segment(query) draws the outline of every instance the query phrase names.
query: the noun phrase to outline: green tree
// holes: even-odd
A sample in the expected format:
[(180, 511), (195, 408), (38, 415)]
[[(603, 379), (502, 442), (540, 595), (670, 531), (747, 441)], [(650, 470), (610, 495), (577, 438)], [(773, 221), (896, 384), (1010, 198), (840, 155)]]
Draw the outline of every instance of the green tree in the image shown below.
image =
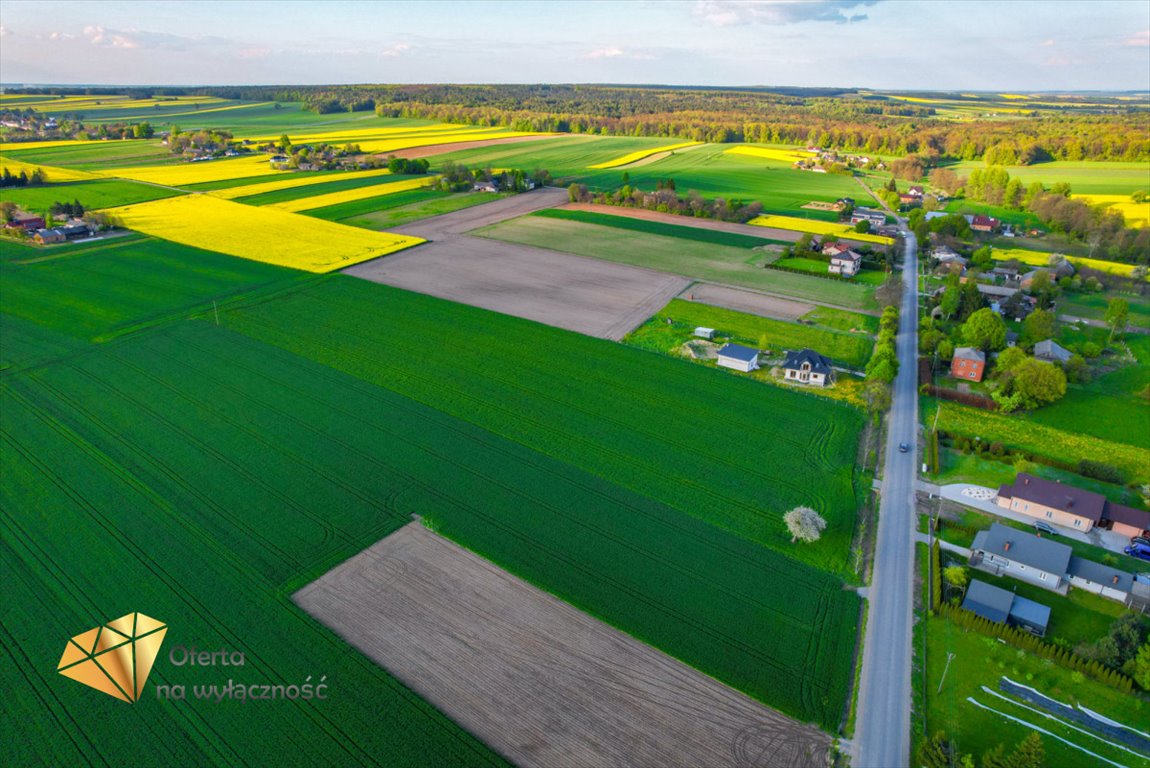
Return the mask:
[(1150, 640), (1142, 645), (1138, 652), (1135, 660), (1134, 677), (1135, 682), (1145, 690), (1150, 691)]
[(1032, 731), (1020, 742), (1011, 754), (1009, 762), (1010, 768), (1042, 768), (1046, 765), (1044, 748), (1041, 737), (1037, 732)]
[(1003, 411), (1009, 412), (1019, 408), (1033, 409), (1056, 401), (1065, 395), (1066, 387), (1066, 376), (1062, 369), (1052, 363), (1026, 357), (1014, 365), (1002, 366), (1001, 355), (998, 363), (1003, 369), (999, 379), (999, 389), (992, 395)]
[(1118, 298), (1113, 298), (1108, 303), (1104, 319), (1110, 329), (1108, 343), (1112, 342), (1115, 336), (1120, 334), (1125, 331), (1127, 323), (1129, 310), (1129, 304), (1126, 299)]
[(1056, 329), (1056, 317), (1053, 311), (1039, 309), (1027, 316), (1023, 322), (1021, 340), (1022, 345), (1028, 348), (1041, 341), (1054, 338)]
[(993, 250), (991, 246), (987, 245), (979, 248), (972, 255), (971, 261), (974, 266), (981, 270), (986, 271), (993, 268)]
[(984, 300), (982, 295), (978, 290), (978, 286), (976, 282), (972, 280), (962, 285), (961, 290), (961, 300), (959, 312), (959, 319), (968, 319), (971, 315), (984, 306)]
[(953, 747), (947, 740), (943, 732), (936, 732), (932, 737), (921, 744), (918, 751), (916, 765), (922, 768), (954, 768), (955, 758)]
[(1011, 768), (1009, 759), (1005, 752), (1005, 746), (1001, 743), (984, 753), (980, 761), (980, 768)]
[(940, 305), (944, 318), (948, 319), (952, 317), (958, 309), (960, 305), (962, 297), (962, 292), (958, 285), (950, 285), (945, 288), (940, 301)]
[(965, 587), (969, 581), (968, 574), (966, 568), (960, 565), (953, 565), (945, 568), (943, 574), (945, 581), (955, 587), (961, 589)]
[(871, 224), (869, 220), (864, 219), (857, 222), (854, 226), (854, 231), (858, 233), (869, 233), (871, 230)]
[(965, 343), (979, 348), (984, 352), (998, 351), (1006, 348), (1006, 327), (1000, 315), (989, 307), (974, 311), (962, 326), (962, 336)]

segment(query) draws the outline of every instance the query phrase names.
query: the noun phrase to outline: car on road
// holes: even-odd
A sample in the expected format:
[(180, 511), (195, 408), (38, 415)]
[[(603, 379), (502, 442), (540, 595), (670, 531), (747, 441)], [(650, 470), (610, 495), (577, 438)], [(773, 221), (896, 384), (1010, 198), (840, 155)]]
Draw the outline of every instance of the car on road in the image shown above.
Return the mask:
[(1124, 553), (1138, 559), (1150, 562), (1150, 546), (1141, 544), (1133, 544), (1124, 548)]
[(1033, 527), (1040, 533), (1050, 535), (1058, 535), (1058, 531), (1052, 526), (1042, 521), (1037, 521), (1033, 523)]
[(899, 451), (905, 453), (909, 452), (909, 445), (905, 442), (901, 442), (899, 445)]

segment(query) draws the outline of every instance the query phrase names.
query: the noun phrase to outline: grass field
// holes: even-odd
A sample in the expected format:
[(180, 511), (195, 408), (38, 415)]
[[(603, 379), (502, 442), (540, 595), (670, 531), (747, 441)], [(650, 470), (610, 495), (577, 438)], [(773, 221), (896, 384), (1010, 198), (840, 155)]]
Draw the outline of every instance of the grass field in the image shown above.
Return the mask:
[[(915, 670), (913, 685), (918, 696), (925, 696), (925, 714), (928, 734), (943, 730), (959, 754), (973, 753), (978, 761), (982, 754), (1003, 742), (1008, 752), (1032, 731), (1027, 727), (971, 704), (968, 698), (1052, 732), (1069, 741), (1130, 768), (1149, 766), (1150, 761), (1106, 745), (1100, 740), (1058, 724), (1016, 704), (985, 693), (983, 685), (997, 691), (999, 678), (1003, 676), (1062, 702), (1081, 705), (1131, 727), (1139, 728), (1147, 722), (1147, 703), (1088, 679), (1079, 681), (1070, 671), (973, 631), (961, 629), (945, 617), (924, 618), (926, 660), (917, 659), (926, 669)], [(1095, 759), (1048, 736), (1042, 736), (1047, 766), (1103, 765)], [(945, 674), (949, 654), (953, 654)]]
[(97, 179), (29, 187), (0, 189), (0, 200), (12, 200), (26, 210), (45, 214), (56, 201), (70, 203), (77, 200), (89, 210), (139, 203), (179, 195), (178, 191), (157, 186), (128, 181), (105, 179)]
[[(820, 260), (796, 257), (791, 257), (772, 262), (777, 266), (795, 269), (817, 275), (828, 275), (828, 263)], [(854, 283), (873, 286), (881, 286), (887, 278), (886, 273), (873, 269), (863, 269), (850, 280)]]
[(479, 235), (634, 265), (732, 285), (754, 288), (807, 300), (827, 302), (850, 308), (869, 309), (874, 307), (873, 289), (864, 286), (762, 268), (764, 253), (750, 249), (709, 243), (551, 217), (525, 216), (476, 231)]
[(212, 310), (212, 301), (223, 303), (302, 278), (303, 273), (254, 261), (239, 259), (154, 238), (132, 236), (115, 238), (95, 243), (36, 251), (26, 262), (6, 261), (0, 264), (0, 278), (4, 286), (4, 312), (55, 331), (84, 338), (108, 337), (154, 323)]
[(0, 157), (0, 173), (6, 172), (14, 176), (18, 176), (23, 173), (29, 179), (38, 171), (45, 182), (64, 182), (93, 179), (93, 174), (79, 170), (35, 164), (6, 157)]
[(640, 150), (600, 163), (590, 166), (594, 170), (615, 168), (638, 162), (652, 156), (664, 153), (669, 153), (679, 150), (699, 146), (701, 142), (687, 142), (661, 146)]
[(423, 219), (452, 212), (484, 203), (503, 197), (484, 193), (467, 192), (451, 194), (441, 194), (428, 190), (413, 190), (375, 199), (307, 211), (305, 215), (339, 221), (344, 224), (376, 230), (385, 230)]
[(108, 169), (136, 165), (152, 165), (173, 159), (169, 149), (156, 140), (124, 140), (122, 141), (56, 142), (4, 144), (3, 154), (28, 162), (89, 171), (103, 171)]
[(1147, 298), (1129, 294), (1097, 294), (1064, 292), (1058, 299), (1058, 307), (1060, 312), (1071, 316), (1103, 320), (1109, 301), (1116, 297), (1125, 299), (1129, 306), (1128, 320), (1131, 326), (1150, 327), (1150, 302)]
[(879, 327), (879, 319), (874, 316), (825, 307), (816, 307), (815, 309), (803, 315), (801, 319), (835, 330), (853, 332), (863, 332), (874, 335), (878, 333)]
[(832, 236), (843, 239), (888, 245), (893, 244), (893, 239), (886, 236), (855, 232), (852, 226), (837, 223), (801, 218), (793, 216), (763, 215), (749, 221), (751, 225), (810, 233), (821, 236)]
[(107, 209), (109, 216), (129, 228), (168, 240), (252, 260), (314, 272), (326, 272), (392, 253), (423, 242), (418, 238), (382, 233), (372, 233), (271, 208), (258, 208), (205, 195), (190, 195), (152, 202)]
[(390, 182), (355, 186), (350, 188), (300, 197), (282, 202), (267, 204), (269, 207), (293, 213), (375, 199), (398, 193), (426, 188), (435, 183), (435, 177), (422, 176), (394, 177)]
[(861, 369), (870, 357), (874, 344), (873, 339), (864, 334), (850, 334), (802, 324), (766, 318), (700, 303), (676, 299), (628, 336), (625, 342), (638, 347), (676, 356), (681, 345), (692, 338), (693, 329), (701, 326), (715, 329), (720, 337), (760, 349), (770, 349), (773, 355), (779, 356), (785, 351), (808, 347), (831, 358), (837, 365)]
[(535, 216), (573, 221), (678, 238), (720, 245), (747, 248), (779, 243), (778, 241), (735, 233), (688, 226), (683, 226), (657, 221), (605, 214), (592, 211), (572, 210), (551, 208), (536, 212)]
[[(1056, 161), (1025, 166), (1010, 166), (1005, 168), (1012, 178), (1018, 178), (1026, 185), (1038, 180), (1048, 187), (1060, 182), (1069, 183), (1074, 194), (1127, 195), (1139, 190), (1150, 191), (1145, 163), (1131, 162)], [(969, 175), (970, 170), (987, 167), (980, 161), (968, 161), (950, 167), (960, 175)]]

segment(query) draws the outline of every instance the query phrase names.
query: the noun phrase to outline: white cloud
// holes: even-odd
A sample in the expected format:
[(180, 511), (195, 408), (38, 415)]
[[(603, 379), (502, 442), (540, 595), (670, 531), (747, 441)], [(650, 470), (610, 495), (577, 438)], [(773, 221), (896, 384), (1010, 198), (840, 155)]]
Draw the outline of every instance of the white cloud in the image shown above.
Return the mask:
[(641, 51), (628, 51), (615, 46), (606, 46), (582, 54), (580, 58), (589, 60), (616, 59), (643, 60), (652, 60), (656, 58), (652, 53)]
[(379, 56), (392, 58), (401, 56), (413, 50), (413, 46), (404, 42), (400, 42), (392, 45), (380, 51)]
[(693, 15), (708, 24), (719, 27), (757, 23), (771, 25), (783, 25), (807, 21), (817, 21), (843, 23), (867, 20), (867, 14), (854, 12), (859, 9), (875, 5), (879, 0), (698, 0), (692, 10)]
[(89, 43), (96, 46), (129, 49), (136, 49), (140, 47), (139, 42), (126, 34), (113, 30), (109, 30), (101, 26), (90, 26), (85, 26), (82, 32), (83, 36), (88, 39)]
[(1040, 45), (1043, 47), (1051, 47), (1055, 45), (1055, 41), (1052, 39), (1045, 39)]
[(1150, 47), (1150, 29), (1147, 29), (1133, 35), (1125, 39), (1122, 43), (1123, 46), (1132, 47)]

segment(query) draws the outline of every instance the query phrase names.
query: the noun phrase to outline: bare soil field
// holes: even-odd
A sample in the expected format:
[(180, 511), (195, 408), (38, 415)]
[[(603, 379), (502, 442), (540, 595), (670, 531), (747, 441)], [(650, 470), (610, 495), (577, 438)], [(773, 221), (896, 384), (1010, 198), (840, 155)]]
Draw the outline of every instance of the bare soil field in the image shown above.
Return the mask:
[(801, 238), (803, 233), (793, 231), (683, 216), (642, 209), (586, 203), (570, 203), (558, 207), (566, 209), (588, 211), (610, 215), (657, 221), (669, 224), (736, 233), (761, 238), (791, 242), (796, 242)]
[(607, 766), (739, 766), (804, 768), (824, 765), (831, 738), (811, 726), (799, 724), (509, 574), (415, 522), (392, 534), (296, 593), (295, 602), (480, 739), (517, 765), (553, 768)]
[(687, 278), (626, 265), (527, 246), (474, 237), (459, 236), (433, 242), (347, 269), (345, 273), (373, 281), (532, 320), (597, 337), (618, 340), (650, 317), (691, 283)]
[(414, 159), (434, 156), (462, 150), (496, 145), (517, 143), (545, 139), (555, 138), (563, 134), (541, 134), (537, 135), (461, 142), (409, 148), (386, 153), (380, 156), (384, 157), (393, 155), (400, 158), (409, 159)]
[(467, 236), (462, 233), (558, 204), (568, 198), (564, 190), (544, 189), (419, 221), (392, 231), (429, 239), (425, 245), (348, 268), (346, 274), (603, 338), (618, 340), (643, 322), (691, 283), (686, 277), (529, 246)]
[(681, 294), (680, 298), (769, 318), (792, 321), (813, 310), (816, 305), (777, 297), (753, 291), (706, 283), (696, 283)]

